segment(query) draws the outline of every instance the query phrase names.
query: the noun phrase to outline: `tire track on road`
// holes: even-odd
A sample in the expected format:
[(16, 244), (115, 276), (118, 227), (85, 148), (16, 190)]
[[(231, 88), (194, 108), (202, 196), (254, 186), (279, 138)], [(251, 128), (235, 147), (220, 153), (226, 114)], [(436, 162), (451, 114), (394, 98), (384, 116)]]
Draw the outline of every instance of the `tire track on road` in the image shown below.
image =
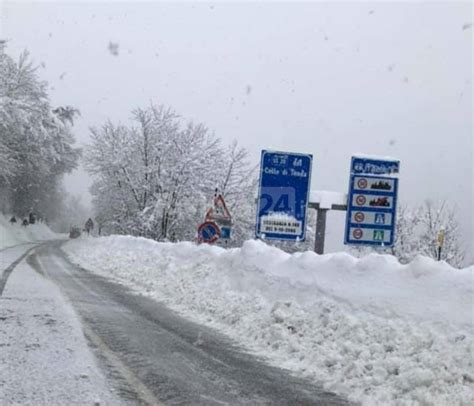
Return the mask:
[[(38, 247), (42, 245), (43, 244), (38, 244), (30, 248), (17, 259), (6, 268), (2, 273), (2, 275), (0, 279), (0, 296), (2, 296), (5, 287), (7, 282), (10, 275), (18, 264), (26, 257), (30, 254), (29, 253)], [(11, 248), (15, 248), (13, 247), (9, 247), (6, 249)], [(19, 246), (22, 245), (26, 245), (24, 244), (20, 244)]]
[(8, 250), (11, 249), (19, 247), (26, 245), (35, 245), (40, 243), (38, 242), (25, 242), (27, 243), (23, 243), (11, 246), (3, 247), (5, 248), (0, 249), (0, 253)]

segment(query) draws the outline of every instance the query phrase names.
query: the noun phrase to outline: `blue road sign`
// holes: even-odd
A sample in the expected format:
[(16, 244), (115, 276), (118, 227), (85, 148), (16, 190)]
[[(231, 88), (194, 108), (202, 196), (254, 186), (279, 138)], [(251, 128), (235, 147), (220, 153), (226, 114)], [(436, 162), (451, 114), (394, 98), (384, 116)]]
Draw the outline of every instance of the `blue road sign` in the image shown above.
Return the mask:
[(400, 160), (390, 159), (385, 160), (360, 157), (352, 157), (351, 168), (351, 173), (358, 174), (367, 174), (382, 175), (395, 174), (399, 173)]
[(383, 213), (375, 213), (375, 223), (378, 224), (385, 224), (385, 214)]
[(268, 239), (303, 241), (305, 237), (306, 217), (312, 166), (312, 155), (295, 153), (279, 152), (263, 150), (261, 156), (260, 176), (256, 225), (256, 237)]
[(220, 228), (221, 230), (220, 238), (223, 239), (230, 239), (231, 237), (231, 227), (225, 226), (223, 226)]
[(396, 211), (398, 187), (398, 178), (393, 175), (398, 174), (400, 162), (396, 160), (383, 160), (358, 157), (352, 157), (348, 199), (348, 207), (346, 221), (345, 244), (393, 246), (395, 237)]
[(216, 223), (210, 221), (206, 221), (200, 225), (198, 229), (198, 233), (199, 241), (207, 243), (213, 243), (219, 239), (221, 231)]

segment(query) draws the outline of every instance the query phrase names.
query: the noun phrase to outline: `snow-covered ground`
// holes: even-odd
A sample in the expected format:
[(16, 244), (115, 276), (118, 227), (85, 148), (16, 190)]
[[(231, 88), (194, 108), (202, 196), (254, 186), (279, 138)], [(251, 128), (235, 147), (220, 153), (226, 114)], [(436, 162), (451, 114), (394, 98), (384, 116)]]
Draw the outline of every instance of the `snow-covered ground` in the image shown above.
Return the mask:
[(422, 257), (403, 267), (391, 256), (370, 255), (360, 260), (344, 253), (319, 256), (311, 252), (288, 254), (261, 242), (247, 241), (242, 248), (228, 250), (204, 245), (159, 243), (141, 238), (114, 236), (99, 238), (85, 238), (70, 242), (63, 247), (72, 260), (86, 268), (129, 285), (139, 293), (148, 295), (167, 304), (188, 317), (216, 328), (234, 338), (252, 351), (265, 356), (274, 364), (294, 371), (324, 384), (326, 388), (365, 404), (426, 405), (472, 405), (474, 398), (473, 323), (474, 267), (458, 270)]
[[(80, 323), (71, 307), (54, 284), (32, 269), (24, 260), (18, 264), (8, 278), (4, 291), (0, 293), (0, 405), (78, 405), (121, 404), (120, 399), (111, 392), (97, 365), (84, 337)], [(0, 279), (5, 277), (4, 271), (34, 246), (36, 242), (65, 237), (52, 232), (45, 224), (37, 224), (24, 227), (19, 224), (10, 225), (6, 217), (0, 214)]]
[(99, 369), (82, 332), (81, 326), (74, 312), (55, 285), (32, 269), (24, 260), (19, 264), (10, 277), (0, 301), (0, 405), (80, 405), (121, 404), (120, 399), (112, 393)]
[(2, 215), (0, 212), (0, 250), (9, 247), (21, 244), (38, 241), (64, 237), (64, 236), (56, 234), (50, 230), (46, 224), (42, 223), (37, 223), (33, 225), (29, 225), (25, 227), (21, 225), (21, 219), (17, 219), (17, 224), (10, 224), (8, 216)]

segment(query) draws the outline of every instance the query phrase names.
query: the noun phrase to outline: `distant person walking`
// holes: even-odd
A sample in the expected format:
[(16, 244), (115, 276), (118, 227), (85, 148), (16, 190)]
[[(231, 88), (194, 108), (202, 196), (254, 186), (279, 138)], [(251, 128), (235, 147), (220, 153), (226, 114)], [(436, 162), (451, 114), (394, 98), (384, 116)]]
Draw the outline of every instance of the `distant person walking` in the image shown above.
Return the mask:
[(36, 220), (35, 216), (33, 212), (30, 212), (29, 215), (29, 224), (35, 224)]
[(17, 223), (16, 217), (14, 216), (12, 216), (10, 220), (10, 224), (13, 225)]
[(85, 224), (85, 229), (88, 235), (90, 235), (90, 233), (93, 229), (94, 228), (94, 224), (91, 218), (89, 218)]

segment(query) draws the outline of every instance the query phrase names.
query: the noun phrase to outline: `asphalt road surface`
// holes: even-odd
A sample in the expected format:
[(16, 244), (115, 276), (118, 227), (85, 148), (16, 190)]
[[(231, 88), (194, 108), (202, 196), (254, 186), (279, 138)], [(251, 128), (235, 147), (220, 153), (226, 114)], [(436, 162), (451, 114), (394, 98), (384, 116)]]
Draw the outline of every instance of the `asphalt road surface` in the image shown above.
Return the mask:
[(348, 405), (345, 400), (325, 391), (305, 380), (293, 377), (287, 371), (266, 365), (264, 361), (244, 351), (226, 337), (210, 329), (186, 320), (156, 301), (134, 294), (125, 287), (71, 264), (60, 249), (61, 241), (40, 246), (27, 260), (35, 269), (58, 284), (70, 301), (81, 319), (83, 329), (111, 384), (126, 402), (135, 405), (304, 405)]

